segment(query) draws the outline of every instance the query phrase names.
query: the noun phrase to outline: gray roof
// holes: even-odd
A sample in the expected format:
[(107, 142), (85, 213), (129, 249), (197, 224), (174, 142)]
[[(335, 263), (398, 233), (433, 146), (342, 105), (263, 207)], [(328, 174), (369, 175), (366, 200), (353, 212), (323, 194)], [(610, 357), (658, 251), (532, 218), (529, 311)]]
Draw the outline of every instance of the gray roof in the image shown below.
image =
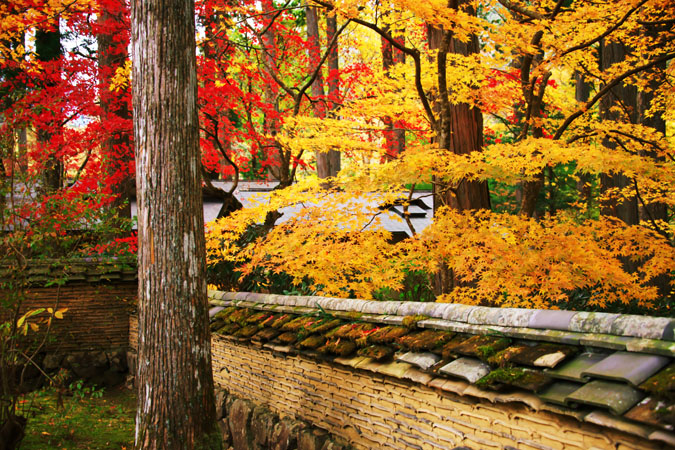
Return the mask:
[[(415, 201), (409, 205), (408, 211), (411, 224), (416, 232), (420, 232), (432, 223), (433, 211), (431, 200), (431, 193), (427, 191), (414, 192), (412, 199)], [(404, 219), (404, 211), (402, 205), (391, 205), (380, 214), (379, 221), (384, 229), (395, 234), (411, 236), (412, 232)], [(250, 207), (253, 203), (253, 198), (274, 189), (278, 183), (270, 181), (245, 181), (239, 183), (234, 193), (235, 197), (246, 207)], [(223, 202), (207, 198), (204, 201), (204, 219), (205, 223), (215, 220)], [(304, 206), (299, 204), (281, 209), (282, 216), (276, 223), (282, 223), (299, 214)], [(231, 188), (232, 182), (217, 181), (212, 184), (227, 191)], [(365, 208), (375, 208), (383, 206), (364, 199), (362, 203)], [(136, 202), (132, 200), (131, 209), (132, 216), (136, 216)], [(401, 192), (401, 198), (407, 198), (407, 193)], [(321, 201), (330, 204), (330, 199)]]

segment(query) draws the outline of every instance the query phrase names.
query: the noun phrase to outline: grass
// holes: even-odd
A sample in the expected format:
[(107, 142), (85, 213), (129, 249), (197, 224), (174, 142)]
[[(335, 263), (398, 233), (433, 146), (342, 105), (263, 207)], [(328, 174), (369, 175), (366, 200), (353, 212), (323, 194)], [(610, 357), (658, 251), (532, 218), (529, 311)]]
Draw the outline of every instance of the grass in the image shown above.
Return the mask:
[(24, 414), (29, 417), (25, 436), (21, 444), (20, 450), (46, 450), (50, 449), (67, 450), (94, 449), (133, 449), (134, 423), (136, 402), (135, 393), (122, 386), (108, 391), (94, 391), (93, 395), (85, 390), (76, 390), (72, 396), (63, 397), (63, 407), (58, 409), (56, 392), (52, 389), (41, 390), (27, 395), (23, 400)]

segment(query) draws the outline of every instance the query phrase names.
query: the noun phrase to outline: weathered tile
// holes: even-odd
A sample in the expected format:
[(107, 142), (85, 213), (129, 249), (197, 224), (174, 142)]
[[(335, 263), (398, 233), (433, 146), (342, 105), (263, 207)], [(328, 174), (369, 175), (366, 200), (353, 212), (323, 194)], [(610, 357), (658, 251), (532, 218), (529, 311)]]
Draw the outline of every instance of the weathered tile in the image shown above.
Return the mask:
[(421, 371), (413, 367), (408, 370), (403, 374), (402, 378), (408, 379), (416, 383), (426, 385), (432, 381), (433, 376), (427, 373)]
[(464, 357), (453, 361), (439, 369), (439, 373), (464, 379), (473, 384), (477, 381), (482, 378), (490, 372), (489, 366), (477, 359)]
[(629, 385), (612, 381), (594, 380), (584, 385), (576, 391), (569, 395), (565, 400), (567, 404), (584, 404), (596, 406), (608, 409), (616, 415), (621, 415), (631, 408), (644, 398), (644, 394)]
[(569, 326), (569, 330), (586, 333), (610, 334), (612, 324), (619, 316), (620, 314), (591, 312), (579, 312), (572, 317)]
[(438, 362), (441, 358), (437, 355), (431, 352), (417, 353), (412, 352), (408, 352), (395, 357), (396, 360), (406, 362), (416, 366), (423, 370), (427, 370)]
[(538, 392), (552, 382), (552, 378), (536, 370), (525, 369), (520, 367), (508, 367), (506, 368), (499, 368), (494, 370), (476, 382), (477, 386), (483, 388), (499, 389), (503, 386), (512, 386), (524, 389), (529, 391)]
[(382, 364), (374, 370), (375, 372), (386, 375), (392, 376), (396, 378), (403, 378), (403, 376), (407, 371), (413, 367), (412, 365), (404, 362), (399, 362), (395, 361), (387, 364)]
[(626, 349), (630, 342), (636, 338), (590, 333), (582, 333), (579, 341), (579, 345), (603, 348), (622, 351)]
[(549, 376), (570, 381), (581, 382), (587, 381), (587, 379), (582, 376), (583, 371), (601, 361), (608, 356), (607, 354), (595, 353), (582, 353), (570, 361), (555, 369), (546, 369), (545, 371)]
[(636, 315), (621, 315), (613, 323), (611, 329), (612, 334), (623, 336), (629, 336), (652, 339), (673, 340), (673, 330), (675, 326), (675, 319), (663, 317), (648, 317)]
[(362, 306), (361, 312), (365, 313), (383, 315), (393, 315), (397, 314), (397, 311), (402, 302), (398, 301), (368, 301)]
[(393, 355), (394, 351), (391, 347), (382, 345), (372, 345), (359, 349), (358, 355), (368, 357), (373, 359), (377, 361), (381, 361), (388, 358)]
[(558, 310), (536, 310), (530, 318), (530, 320), (527, 326), (533, 328), (555, 330), (561, 330), (565, 331), (569, 330), (569, 325), (572, 318), (577, 313), (576, 311)]
[(582, 372), (582, 377), (589, 377), (606, 379), (620, 381), (625, 381), (635, 386), (637, 386), (666, 365), (670, 360), (666, 357), (641, 353), (623, 352), (616, 352)]
[(406, 348), (408, 348), (414, 351), (429, 350), (433, 350), (442, 346), (454, 336), (454, 333), (443, 331), (427, 329), (427, 330), (413, 332), (405, 335), (397, 339), (397, 343)]
[(499, 394), (496, 392), (491, 390), (487, 390), (481, 389), (474, 385), (470, 385), (464, 390), (462, 395), (467, 395), (472, 396), (478, 398), (489, 400), (490, 402), (494, 403)]
[(473, 324), (506, 326), (515, 327), (527, 327), (530, 320), (535, 311), (519, 308), (498, 308), (476, 307), (469, 315), (468, 322)]
[(435, 384), (435, 381), (441, 379), (436, 379), (431, 381), (429, 386), (436, 384), (431, 387), (436, 387), (444, 391), (451, 392), (458, 395), (463, 395), (463, 392), (471, 385), (465, 381), (457, 380), (448, 380), (446, 379), (441, 382)]
[(401, 316), (411, 316), (424, 315), (428, 308), (428, 304), (421, 302), (403, 302), (397, 310), (397, 314)]
[(650, 432), (649, 428), (644, 426), (616, 416), (608, 414), (602, 411), (593, 411), (584, 417), (584, 421), (605, 427), (611, 428), (635, 435), (639, 436), (643, 438), (648, 438)]
[(366, 360), (370, 359), (362, 356), (353, 357), (353, 358), (345, 357), (337, 357), (333, 359), (334, 362), (343, 365), (349, 366), (354, 368), (358, 365), (362, 363)]
[(648, 439), (654, 441), (659, 441), (664, 443), (671, 447), (675, 448), (675, 434), (658, 430), (649, 434)]
[(442, 319), (452, 321), (463, 322), (467, 322), (469, 314), (477, 307), (475, 306), (453, 303), (451, 304), (444, 304), (445, 306), (442, 311)]
[(538, 411), (545, 403), (536, 395), (531, 393), (525, 392), (513, 391), (515, 392), (508, 392), (500, 394), (495, 397), (495, 401), (501, 403), (505, 403), (518, 402), (523, 403), (529, 406), (532, 410)]
[(225, 309), (225, 308), (221, 306), (216, 306), (218, 307), (213, 307), (209, 309), (209, 318), (213, 318), (217, 313)]
[(454, 346), (452, 351), (455, 353), (464, 355), (477, 357), (483, 360), (486, 360), (493, 355), (509, 346), (511, 342), (510, 339), (499, 336), (473, 336)]
[(672, 401), (669, 402), (652, 397), (648, 397), (639, 403), (624, 415), (624, 417), (633, 420), (672, 430), (675, 425), (675, 403)]
[(511, 357), (510, 361), (519, 364), (538, 367), (544, 367), (553, 368), (566, 359), (577, 353), (579, 348), (565, 345), (559, 345), (547, 343), (543, 343), (532, 347), (527, 347)]
[(651, 339), (632, 338), (626, 345), (626, 350), (633, 352), (640, 352), (663, 355), (668, 357), (675, 358), (675, 342)]
[(539, 397), (546, 401), (564, 406), (567, 405), (565, 401), (567, 397), (582, 386), (583, 384), (566, 381), (556, 381), (540, 392)]

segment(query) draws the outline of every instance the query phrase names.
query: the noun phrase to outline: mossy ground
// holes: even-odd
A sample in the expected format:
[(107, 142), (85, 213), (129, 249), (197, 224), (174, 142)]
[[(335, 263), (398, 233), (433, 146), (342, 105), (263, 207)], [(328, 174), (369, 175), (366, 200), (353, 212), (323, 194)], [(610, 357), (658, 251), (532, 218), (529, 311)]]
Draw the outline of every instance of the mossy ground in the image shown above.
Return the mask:
[(25, 408), (29, 416), (25, 437), (21, 445), (21, 450), (48, 450), (52, 449), (67, 450), (92, 449), (133, 449), (135, 411), (136, 405), (135, 393), (123, 387), (118, 387), (104, 392), (101, 398), (72, 396), (63, 398), (63, 408), (57, 408), (55, 391), (50, 389), (38, 391), (30, 394), (23, 399)]

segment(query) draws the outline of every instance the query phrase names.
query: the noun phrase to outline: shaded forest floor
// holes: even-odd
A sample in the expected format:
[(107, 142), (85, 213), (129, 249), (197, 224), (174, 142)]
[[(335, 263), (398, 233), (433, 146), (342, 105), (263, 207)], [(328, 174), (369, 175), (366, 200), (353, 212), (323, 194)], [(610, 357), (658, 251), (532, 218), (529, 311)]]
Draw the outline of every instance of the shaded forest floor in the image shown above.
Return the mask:
[(73, 395), (62, 397), (63, 405), (57, 407), (57, 395), (55, 389), (45, 389), (28, 394), (22, 401), (25, 410), (24, 414), (29, 417), (25, 436), (21, 445), (21, 450), (46, 450), (51, 449), (68, 450), (91, 449), (133, 449), (134, 425), (136, 402), (135, 393), (122, 385), (105, 391), (74, 390)]

